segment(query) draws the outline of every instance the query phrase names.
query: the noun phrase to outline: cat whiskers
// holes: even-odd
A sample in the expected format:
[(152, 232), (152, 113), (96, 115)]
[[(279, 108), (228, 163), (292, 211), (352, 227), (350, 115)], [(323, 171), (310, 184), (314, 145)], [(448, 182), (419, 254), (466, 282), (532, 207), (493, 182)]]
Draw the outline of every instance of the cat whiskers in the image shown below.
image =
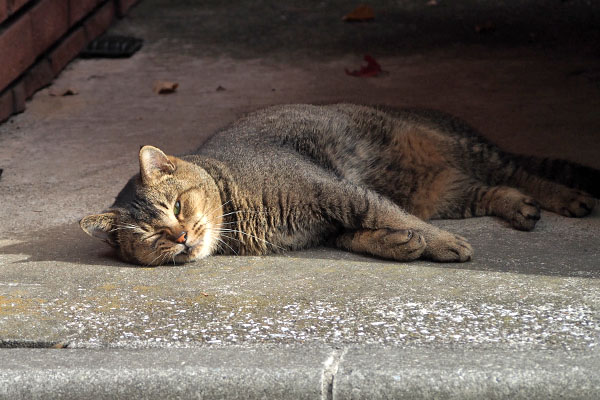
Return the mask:
[[(215, 238), (218, 242), (216, 242), (219, 247), (219, 242), (221, 243), (228, 247), (234, 254), (238, 255), (238, 252), (235, 250), (228, 244), (219, 237), (215, 237)], [(221, 235), (223, 236), (230, 239), (237, 240), (239, 240), (225, 235)]]
[[(156, 257), (145, 266), (148, 267), (153, 266), (155, 265), (154, 262), (161, 257), (165, 257), (165, 253), (158, 253), (160, 254)], [(161, 249), (154, 249), (151, 254), (153, 254)], [(164, 259), (162, 259), (157, 265), (160, 265), (163, 261), (164, 263)]]
[(219, 217), (223, 217), (235, 214), (246, 213), (268, 214), (271, 212), (265, 211), (247, 210), (237, 210), (239, 211), (235, 211), (224, 214), (223, 214)]
[(242, 222), (247, 222), (252, 220), (248, 219), (246, 220), (239, 220), (228, 222), (217, 224), (214, 225), (216, 226), (227, 225), (236, 224)]
[[(261, 241), (281, 250), (285, 250), (286, 249), (282, 247), (268, 241), (264, 239), (262, 239), (254, 235), (244, 232), (240, 230), (232, 229), (227, 229), (219, 228), (215, 231), (222, 232), (226, 232), (239, 233), (244, 235), (255, 239), (256, 240)], [(239, 239), (235, 239), (238, 240), (239, 242)]]
[(210, 217), (212, 217), (214, 212), (219, 210), (219, 208), (221, 208), (228, 204), (229, 203), (233, 201), (231, 199), (229, 200), (217, 207), (212, 209), (205, 213), (205, 215), (207, 215)]

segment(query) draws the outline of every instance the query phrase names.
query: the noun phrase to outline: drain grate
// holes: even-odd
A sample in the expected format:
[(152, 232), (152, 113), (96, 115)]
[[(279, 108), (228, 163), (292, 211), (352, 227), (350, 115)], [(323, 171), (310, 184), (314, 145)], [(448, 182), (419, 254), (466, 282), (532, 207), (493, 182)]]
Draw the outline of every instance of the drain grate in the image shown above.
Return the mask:
[(68, 348), (69, 344), (68, 342), (55, 342), (43, 341), (21, 340), (10, 340), (12, 339), (4, 340), (0, 339), (0, 349), (30, 348), (60, 349), (64, 348)]

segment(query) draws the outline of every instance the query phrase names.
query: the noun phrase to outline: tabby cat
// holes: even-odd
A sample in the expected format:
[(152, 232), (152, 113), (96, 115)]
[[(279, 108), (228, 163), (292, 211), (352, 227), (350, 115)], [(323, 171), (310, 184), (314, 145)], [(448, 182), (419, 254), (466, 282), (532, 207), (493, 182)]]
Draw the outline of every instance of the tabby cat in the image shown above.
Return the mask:
[(168, 156), (156, 147), (144, 146), (139, 153), (140, 173), (131, 178), (105, 213), (84, 217), (79, 223), (86, 233), (101, 238), (116, 248), (124, 260), (145, 265), (194, 261), (213, 254), (257, 255), (305, 248), (327, 243), (349, 251), (402, 261), (422, 258), (442, 262), (463, 262), (472, 259), (473, 249), (465, 239), (424, 222), (429, 219), (473, 217), (491, 215), (502, 218), (519, 230), (531, 231), (540, 217), (540, 207), (572, 218), (590, 214), (600, 194), (600, 171), (565, 161), (532, 158), (508, 154), (489, 142), (463, 121), (441, 112), (426, 110), (410, 110), (342, 104), (321, 106), (307, 105), (281, 105), (249, 114), (216, 134), (196, 152), (180, 157)]

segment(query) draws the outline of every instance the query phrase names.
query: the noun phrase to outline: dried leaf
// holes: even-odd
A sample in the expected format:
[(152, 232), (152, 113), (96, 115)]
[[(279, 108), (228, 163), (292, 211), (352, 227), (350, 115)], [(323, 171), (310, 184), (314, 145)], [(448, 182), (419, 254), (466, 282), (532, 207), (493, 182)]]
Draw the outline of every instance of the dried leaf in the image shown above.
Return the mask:
[(358, 70), (351, 71), (347, 69), (345, 69), (346, 74), (351, 76), (360, 77), (372, 77), (380, 75), (383, 71), (381, 67), (375, 60), (372, 56), (368, 55), (364, 55), (364, 59), (367, 63), (367, 65), (362, 67)]
[(342, 20), (347, 21), (366, 21), (371, 20), (375, 18), (374, 9), (368, 5), (362, 4), (356, 8), (352, 11), (343, 17), (342, 16)]
[(223, 87), (224, 86), (219, 85), (216, 89), (216, 91), (224, 91), (227, 89)]
[(475, 31), (480, 34), (484, 34), (494, 32), (496, 28), (496, 25), (491, 21), (487, 21), (487, 22), (475, 26)]
[(205, 292), (201, 292), (202, 295), (206, 297), (210, 295), (209, 294)]
[(155, 81), (153, 87), (153, 91), (157, 94), (167, 94), (174, 93), (178, 87), (178, 83), (176, 82), (164, 81)]
[(68, 96), (77, 95), (78, 91), (74, 89), (68, 88), (51, 88), (49, 91), (49, 95), (52, 96)]

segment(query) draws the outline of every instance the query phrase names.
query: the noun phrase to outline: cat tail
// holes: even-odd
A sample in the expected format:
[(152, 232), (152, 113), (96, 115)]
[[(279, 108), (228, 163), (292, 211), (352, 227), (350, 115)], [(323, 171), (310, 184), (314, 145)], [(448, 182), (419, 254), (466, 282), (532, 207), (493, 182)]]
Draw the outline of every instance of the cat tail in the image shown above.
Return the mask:
[(576, 163), (561, 159), (542, 158), (538, 157), (519, 155), (514, 155), (517, 164), (531, 174), (562, 184), (566, 186), (584, 191), (596, 198), (600, 198), (600, 170), (592, 168)]

